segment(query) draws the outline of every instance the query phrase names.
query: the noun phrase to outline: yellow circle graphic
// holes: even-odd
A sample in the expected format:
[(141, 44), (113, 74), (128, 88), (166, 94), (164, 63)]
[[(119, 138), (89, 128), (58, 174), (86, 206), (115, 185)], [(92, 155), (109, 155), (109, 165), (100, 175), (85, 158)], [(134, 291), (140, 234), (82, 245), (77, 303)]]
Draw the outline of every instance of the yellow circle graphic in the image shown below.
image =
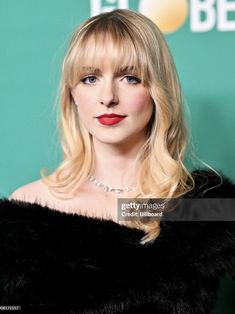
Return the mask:
[(150, 18), (160, 28), (162, 32), (167, 33), (175, 32), (178, 29), (184, 24), (188, 14), (188, 4), (187, 0), (140, 0), (139, 7), (139, 12), (140, 12)]

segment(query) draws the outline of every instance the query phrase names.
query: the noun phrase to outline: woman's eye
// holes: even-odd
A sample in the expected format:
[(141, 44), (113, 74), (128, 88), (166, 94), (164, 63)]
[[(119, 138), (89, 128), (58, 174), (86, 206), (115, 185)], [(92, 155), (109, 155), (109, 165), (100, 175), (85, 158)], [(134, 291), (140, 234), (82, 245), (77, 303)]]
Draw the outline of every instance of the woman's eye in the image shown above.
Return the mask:
[(80, 81), (83, 83), (86, 84), (92, 84), (96, 83), (97, 78), (94, 76), (88, 76), (84, 78)]
[(131, 75), (127, 75), (123, 78), (126, 79), (126, 82), (132, 84), (137, 84), (141, 82), (141, 80), (135, 76)]

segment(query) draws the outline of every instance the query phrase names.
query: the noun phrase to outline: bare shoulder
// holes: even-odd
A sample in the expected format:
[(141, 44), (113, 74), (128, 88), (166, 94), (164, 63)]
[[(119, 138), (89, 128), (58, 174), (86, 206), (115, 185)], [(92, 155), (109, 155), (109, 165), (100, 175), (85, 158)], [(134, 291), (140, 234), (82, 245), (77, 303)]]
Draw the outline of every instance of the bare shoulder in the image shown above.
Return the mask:
[(70, 199), (59, 199), (52, 195), (47, 185), (42, 181), (44, 180), (40, 179), (24, 185), (16, 190), (10, 195), (9, 200), (21, 201), (25, 202), (34, 203), (54, 209), (59, 211), (71, 213), (77, 213), (83, 215), (95, 217), (101, 217), (105, 219), (112, 219), (116, 222), (117, 206), (116, 201), (117, 203), (116, 197), (109, 198), (105, 195), (103, 195), (98, 192), (89, 189), (86, 184), (79, 188), (77, 195)]
[[(77, 208), (80, 204), (79, 199), (59, 199), (54, 196), (49, 190), (48, 186), (44, 183), (42, 179), (39, 179), (22, 186), (14, 191), (9, 197), (9, 200), (20, 201), (32, 203), (37, 203), (37, 204), (61, 211), (66, 211), (70, 212), (73, 207)], [(53, 178), (55, 174), (51, 174), (50, 177)]]
[(39, 179), (20, 187), (21, 188), (16, 189), (10, 196), (9, 199), (12, 200), (25, 201), (30, 202), (34, 202), (37, 198), (45, 196), (47, 193), (47, 188), (46, 186), (41, 179)]

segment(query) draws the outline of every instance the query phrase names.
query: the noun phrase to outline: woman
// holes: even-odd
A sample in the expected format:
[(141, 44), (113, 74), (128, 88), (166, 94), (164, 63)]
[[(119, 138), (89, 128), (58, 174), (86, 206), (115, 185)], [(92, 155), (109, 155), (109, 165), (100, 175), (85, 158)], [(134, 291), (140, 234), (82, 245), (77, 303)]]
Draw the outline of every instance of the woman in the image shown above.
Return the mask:
[(181, 91), (175, 68), (165, 40), (156, 25), (143, 15), (127, 10), (116, 10), (92, 17), (75, 30), (63, 64), (60, 91), (61, 91), (60, 126), (63, 154), (63, 161), (56, 171), (47, 177), (42, 172), (42, 178), (16, 190), (8, 200), (1, 200), (1, 282), (0, 287), (1, 305), (19, 304), (23, 310), (64, 313), (209, 313), (215, 301), (220, 278), (225, 272), (234, 270), (235, 260), (235, 243), (234, 224), (230, 222), (162, 222), (158, 219), (144, 219), (138, 218), (119, 221), (117, 201), (120, 197), (138, 200), (145, 198), (165, 198), (207, 197), (232, 198), (235, 194), (235, 186), (228, 178), (222, 178), (217, 172), (198, 170), (190, 173), (183, 162), (187, 145), (187, 134), (183, 116)]

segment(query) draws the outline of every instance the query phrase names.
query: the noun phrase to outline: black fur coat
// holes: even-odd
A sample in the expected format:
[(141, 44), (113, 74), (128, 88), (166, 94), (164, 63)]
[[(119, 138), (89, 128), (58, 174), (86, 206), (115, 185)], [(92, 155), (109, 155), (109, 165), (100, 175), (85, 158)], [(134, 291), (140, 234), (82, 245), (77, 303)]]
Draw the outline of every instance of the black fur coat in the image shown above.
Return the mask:
[[(143, 231), (129, 228), (111, 221), (55, 211), (39, 205), (2, 199), (0, 203), (0, 305), (5, 306), (21, 305), (21, 313), (112, 313), (133, 313), (146, 314), (150, 313), (171, 314), (210, 314), (216, 300), (220, 278), (227, 272), (235, 271), (235, 240), (234, 221), (226, 222), (163, 222), (160, 236), (150, 245), (140, 245), (139, 241), (144, 235)], [(205, 197), (235, 197), (235, 187), (230, 180), (224, 178), (224, 182), (221, 186), (208, 191)], [(195, 191), (199, 197), (201, 191), (219, 182), (209, 172), (197, 171)]]

